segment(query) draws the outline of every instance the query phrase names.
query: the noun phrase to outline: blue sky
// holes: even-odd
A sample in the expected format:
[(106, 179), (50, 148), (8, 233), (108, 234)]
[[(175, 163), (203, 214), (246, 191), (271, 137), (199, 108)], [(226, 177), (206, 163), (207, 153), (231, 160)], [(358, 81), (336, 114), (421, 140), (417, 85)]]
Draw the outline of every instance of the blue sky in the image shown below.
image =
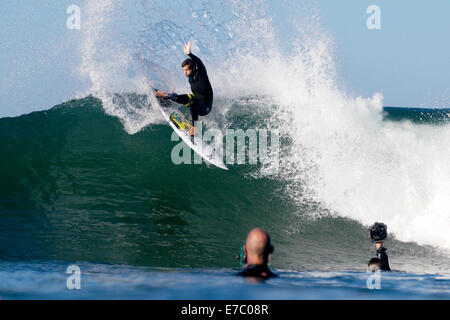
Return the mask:
[[(321, 25), (328, 30), (335, 40), (335, 57), (343, 86), (353, 96), (371, 96), (376, 92), (381, 92), (384, 96), (385, 105), (406, 106), (450, 106), (450, 43), (448, 39), (450, 35), (450, 0), (421, 1), (391, 0), (348, 0), (342, 1), (330, 0), (300, 1), (291, 2), (309, 5), (314, 2), (320, 10)], [(66, 10), (70, 4), (83, 4), (82, 0), (42, 0), (38, 1), (17, 0), (0, 2), (0, 78), (0, 117), (18, 115), (37, 110), (47, 109), (86, 89), (86, 84), (80, 81), (74, 71), (80, 62), (76, 51), (80, 35), (78, 30), (70, 30), (65, 27), (67, 17)], [(290, 26), (285, 18), (289, 11), (289, 4), (279, 5), (279, 1), (269, 0), (269, 5), (276, 26), (288, 35)], [(381, 30), (368, 30), (366, 23), (368, 16), (366, 10), (369, 5), (378, 5), (381, 11)]]
[[(322, 24), (332, 33), (336, 42), (336, 55), (340, 74), (350, 91), (356, 94), (370, 95), (374, 91), (383, 93), (386, 105), (413, 105), (435, 106), (444, 104), (450, 106), (450, 33), (450, 1), (444, 0), (422, 1), (387, 0), (381, 1), (348, 0), (343, 1), (320, 0)], [(366, 26), (366, 8), (371, 4), (379, 5), (381, 14), (381, 30), (368, 30)]]
[(76, 47), (79, 35), (76, 30), (70, 30), (65, 27), (67, 17), (66, 8), (73, 2), (61, 0), (55, 1), (42, 0), (38, 1), (18, 0), (0, 2), (0, 41), (1, 45), (0, 58), (0, 117), (18, 115), (37, 110), (47, 109), (71, 97), (82, 86), (74, 72), (74, 66), (79, 63)]

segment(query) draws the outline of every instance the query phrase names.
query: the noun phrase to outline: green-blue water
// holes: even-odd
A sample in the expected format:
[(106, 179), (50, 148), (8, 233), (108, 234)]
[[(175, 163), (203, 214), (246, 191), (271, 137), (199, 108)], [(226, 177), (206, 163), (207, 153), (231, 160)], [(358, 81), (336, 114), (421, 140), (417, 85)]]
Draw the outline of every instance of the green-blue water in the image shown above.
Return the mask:
[[(311, 219), (310, 211), (328, 212), (315, 203), (297, 203), (287, 196), (284, 182), (273, 178), (252, 175), (257, 165), (231, 165), (228, 171), (205, 165), (174, 165), (169, 155), (176, 142), (169, 141), (172, 131), (166, 124), (152, 124), (132, 135), (127, 133), (118, 118), (105, 114), (100, 100), (90, 96), (83, 99), (73, 100), (46, 111), (40, 111), (14, 118), (0, 118), (0, 260), (2, 267), (0, 274), (0, 297), (13, 298), (40, 297), (39, 281), (27, 275), (34, 272), (45, 277), (57, 273), (57, 278), (66, 277), (65, 268), (72, 264), (86, 265), (90, 273), (96, 264), (113, 283), (120, 283), (116, 276), (122, 272), (125, 281), (139, 275), (146, 279), (156, 273), (159, 280), (152, 285), (165, 290), (166, 295), (158, 296), (150, 289), (140, 289), (137, 298), (188, 298), (170, 285), (171, 271), (182, 269), (180, 282), (198, 281), (204, 289), (196, 291), (195, 298), (208, 298), (212, 290), (213, 298), (232, 297), (231, 291), (243, 285), (225, 281), (240, 266), (236, 258), (248, 232), (252, 227), (261, 226), (270, 232), (275, 248), (271, 266), (277, 270), (284, 270), (279, 284), (287, 290), (268, 286), (265, 297), (295, 298), (305, 276), (320, 293), (322, 288), (321, 276), (334, 277), (330, 272), (352, 271), (351, 276), (336, 276), (346, 298), (356, 297), (353, 286), (366, 291), (364, 279), (367, 262), (374, 254), (365, 227), (353, 220), (324, 214), (321, 218)], [(449, 257), (432, 247), (397, 241), (394, 237), (386, 242), (393, 270), (438, 274), (448, 272)], [(93, 280), (93, 292), (84, 291), (82, 297), (94, 299), (99, 291), (105, 297), (110, 297), (100, 280)], [(448, 297), (448, 280), (439, 280), (439, 276), (430, 276), (429, 281), (439, 283), (438, 297)], [(41, 296), (65, 298), (70, 297), (63, 286)], [(133, 281), (130, 288), (118, 287), (117, 297), (131, 297), (129, 289), (140, 285)], [(229, 121), (235, 124), (242, 122), (242, 111), (230, 113)], [(393, 290), (384, 297), (402, 297), (406, 292)], [(31, 291), (21, 294), (22, 275)], [(432, 294), (433, 285), (417, 296)], [(239, 297), (257, 297), (251, 291)], [(322, 272), (317, 278), (307, 271)], [(208, 288), (209, 276), (215, 279)], [(399, 272), (398, 277), (409, 276)], [(416, 286), (414, 278), (409, 285)]]

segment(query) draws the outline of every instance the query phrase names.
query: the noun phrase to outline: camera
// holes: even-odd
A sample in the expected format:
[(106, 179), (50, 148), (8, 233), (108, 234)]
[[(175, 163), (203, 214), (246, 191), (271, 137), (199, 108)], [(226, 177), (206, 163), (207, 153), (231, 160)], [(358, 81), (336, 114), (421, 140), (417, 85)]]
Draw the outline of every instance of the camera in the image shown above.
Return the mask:
[(377, 242), (385, 240), (387, 236), (387, 227), (385, 224), (376, 222), (371, 226), (370, 226), (368, 230), (369, 232), (369, 237), (372, 242)]

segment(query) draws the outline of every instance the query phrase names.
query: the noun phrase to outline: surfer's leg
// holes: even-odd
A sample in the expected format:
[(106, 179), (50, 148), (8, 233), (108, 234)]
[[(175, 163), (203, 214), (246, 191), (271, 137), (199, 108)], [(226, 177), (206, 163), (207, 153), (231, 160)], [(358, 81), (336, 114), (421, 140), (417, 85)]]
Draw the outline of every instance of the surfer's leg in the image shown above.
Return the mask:
[[(198, 121), (198, 115), (203, 116), (207, 115), (210, 111), (211, 107), (204, 103), (196, 99), (190, 106), (190, 110), (192, 118), (192, 123), (195, 127), (195, 122)], [(192, 136), (194, 133), (194, 127), (189, 132)]]
[(196, 100), (195, 102), (191, 104), (190, 109), (190, 111), (192, 119), (192, 124), (194, 124), (194, 122), (198, 120), (199, 113), (198, 110), (198, 104)]
[(195, 100), (190, 107), (191, 114), (194, 122), (198, 120), (198, 116), (204, 116), (208, 114), (210, 112), (211, 108), (206, 104), (198, 100)]
[(192, 122), (194, 126), (196, 121), (198, 120), (198, 116), (204, 116), (208, 114), (210, 112), (211, 108), (207, 105), (198, 100), (195, 100), (190, 107), (191, 117), (192, 115)]
[(207, 115), (210, 112), (211, 108), (206, 104), (198, 100), (197, 99), (195, 103), (197, 107), (197, 111), (198, 115), (203, 116)]

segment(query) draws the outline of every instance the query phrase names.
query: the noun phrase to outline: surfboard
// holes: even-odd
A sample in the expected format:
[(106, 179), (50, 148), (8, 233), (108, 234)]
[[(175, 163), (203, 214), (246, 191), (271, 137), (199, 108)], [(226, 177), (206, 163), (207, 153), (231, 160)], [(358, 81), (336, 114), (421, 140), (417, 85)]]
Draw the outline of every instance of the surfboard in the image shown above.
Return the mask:
[(159, 103), (155, 105), (161, 112), (166, 120), (178, 136), (193, 150), (207, 162), (221, 169), (228, 170), (223, 161), (216, 153), (215, 149), (213, 148), (198, 136), (190, 136), (188, 133), (192, 125), (178, 109), (175, 104), (169, 100), (158, 99)]

